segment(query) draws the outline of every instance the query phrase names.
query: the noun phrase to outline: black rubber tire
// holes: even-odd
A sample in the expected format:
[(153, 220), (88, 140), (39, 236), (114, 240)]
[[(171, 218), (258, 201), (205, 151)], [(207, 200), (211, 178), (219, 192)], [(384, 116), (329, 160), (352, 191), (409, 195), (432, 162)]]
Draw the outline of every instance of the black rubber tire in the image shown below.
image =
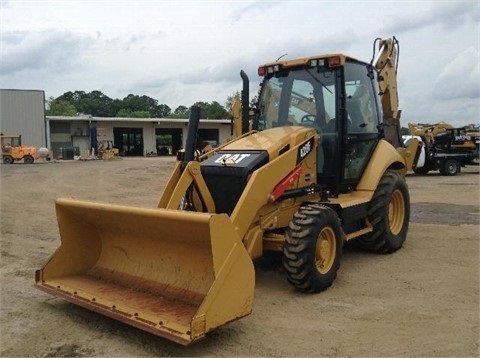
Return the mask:
[(285, 240), (283, 248), (283, 264), (288, 280), (298, 291), (314, 293), (320, 292), (330, 287), (336, 277), (341, 261), (344, 236), (338, 216), (335, 211), (323, 205), (311, 203), (301, 207), (290, 222), (285, 234)]
[(31, 156), (25, 156), (23, 159), (25, 164), (33, 164), (34, 162), (34, 158)]
[(443, 164), (442, 168), (440, 168), (440, 174), (446, 176), (453, 176), (460, 172), (460, 162), (454, 159), (447, 159)]
[(425, 167), (416, 168), (413, 170), (415, 174), (421, 175), (425, 175), (428, 174), (429, 170), (428, 167), (424, 166)]
[(4, 156), (3, 159), (3, 163), (6, 164), (12, 164), (13, 162), (13, 158), (9, 156)]
[(373, 227), (374, 231), (357, 239), (357, 243), (363, 248), (369, 251), (380, 253), (391, 253), (396, 251), (402, 247), (407, 235), (410, 216), (410, 201), (408, 189), (405, 179), (400, 173), (394, 170), (387, 170), (380, 181), (378, 186), (370, 203), (369, 203), (367, 216), (369, 221)]

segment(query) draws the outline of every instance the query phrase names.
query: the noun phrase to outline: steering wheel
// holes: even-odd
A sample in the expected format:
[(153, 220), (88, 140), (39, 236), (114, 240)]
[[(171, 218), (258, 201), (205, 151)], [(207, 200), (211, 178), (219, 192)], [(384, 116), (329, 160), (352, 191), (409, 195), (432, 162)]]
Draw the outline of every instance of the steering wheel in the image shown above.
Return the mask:
[(321, 132), (321, 128), (317, 122), (316, 120), (316, 116), (311, 114), (307, 114), (303, 116), (300, 121), (302, 126), (309, 127), (314, 129), (319, 133)]
[(315, 123), (316, 121), (316, 116), (311, 114), (305, 114), (301, 119), (301, 123)]

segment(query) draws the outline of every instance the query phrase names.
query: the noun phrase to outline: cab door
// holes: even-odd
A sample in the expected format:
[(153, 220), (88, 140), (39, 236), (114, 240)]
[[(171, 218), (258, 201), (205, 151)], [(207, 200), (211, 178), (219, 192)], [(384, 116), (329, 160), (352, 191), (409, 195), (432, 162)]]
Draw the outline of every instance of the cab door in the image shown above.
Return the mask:
[(347, 62), (344, 68), (344, 77), (345, 81), (344, 94), (344, 133), (343, 168), (342, 179), (344, 190), (353, 190), (360, 179), (367, 164), (380, 138), (379, 126), (380, 120), (379, 106), (376, 95), (376, 73), (371, 66), (361, 63), (351, 62)]

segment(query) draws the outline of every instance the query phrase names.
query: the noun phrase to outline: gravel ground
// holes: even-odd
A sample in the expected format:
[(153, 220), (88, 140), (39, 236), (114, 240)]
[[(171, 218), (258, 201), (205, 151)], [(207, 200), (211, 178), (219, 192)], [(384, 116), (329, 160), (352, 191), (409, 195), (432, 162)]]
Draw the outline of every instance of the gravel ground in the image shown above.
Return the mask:
[(435, 174), (407, 177), (412, 202), (410, 230), (404, 248), (391, 255), (368, 254), (347, 246), (337, 278), (331, 288), (318, 295), (299, 294), (287, 283), (285, 275), (279, 265), (256, 261), (256, 285), (253, 311), (251, 315), (211, 332), (206, 339), (192, 346), (184, 347), (52, 297), (33, 288), (35, 270), (42, 266), (60, 243), (54, 208), (55, 197), (67, 196), (96, 201), (150, 207), (155, 206), (174, 163), (172, 158), (125, 158), (111, 161), (73, 161), (69, 162), (1, 165), (1, 252), (0, 271), (1, 296), (0, 319), (1, 357), (150, 356), (262, 356), (449, 357), (479, 357), (479, 166), (466, 167), (458, 176), (446, 177)]

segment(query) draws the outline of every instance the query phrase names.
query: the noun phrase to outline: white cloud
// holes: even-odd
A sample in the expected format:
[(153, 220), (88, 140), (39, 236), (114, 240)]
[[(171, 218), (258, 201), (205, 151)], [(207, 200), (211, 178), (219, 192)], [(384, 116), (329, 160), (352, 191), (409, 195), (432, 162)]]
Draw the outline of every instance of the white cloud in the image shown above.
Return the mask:
[(234, 22), (250, 17), (260, 15), (266, 13), (272, 9), (276, 7), (282, 3), (282, 1), (270, 1), (255, 1), (251, 3), (247, 4), (232, 12), (231, 16)]
[(44, 71), (49, 74), (63, 72), (74, 69), (80, 58), (92, 43), (91, 39), (83, 36), (79, 36), (70, 32), (66, 31), (46, 30), (41, 32), (7, 32), (2, 34), (1, 42), (2, 50), (0, 74), (4, 74), (13, 75), (18, 72), (27, 71)]
[(435, 95), (440, 99), (445, 100), (451, 100), (461, 98), (467, 98), (480, 100), (480, 49), (472, 47), (470, 47), (462, 52), (457, 54), (445, 67), (435, 82), (434, 91)]
[(398, 14), (393, 14), (386, 24), (383, 30), (387, 32), (400, 33), (411, 32), (428, 27), (439, 26), (445, 31), (452, 31), (468, 23), (478, 23), (480, 20), (480, 6), (478, 2), (469, 0), (464, 1), (420, 2), (413, 2), (417, 8), (415, 12), (402, 12)]
[[(3, 1), (0, 16), (0, 83), (3, 88), (45, 89), (47, 97), (60, 95), (68, 91), (80, 90), (89, 91), (98, 89), (111, 98), (122, 98), (130, 93), (150, 96), (174, 109), (180, 104), (188, 106), (197, 101), (217, 101), (222, 104), (233, 92), (241, 89), (240, 70), (245, 70), (250, 77), (252, 97), (258, 90), (257, 66), (276, 59), (286, 53), (285, 59), (320, 53), (343, 52), (366, 61), (371, 59), (373, 39), (396, 35), (401, 45), (399, 72), (400, 102), (404, 117), (412, 121), (424, 121), (434, 108), (443, 108), (446, 117), (458, 118), (460, 108), (472, 108), (467, 116), (479, 109), (469, 98), (478, 98), (478, 65), (480, 6), (477, 1), (436, 1), (432, 0), (397, 2), (375, 0), (367, 1), (237, 1), (159, 1), (99, 1), (70, 0), (66, 1)], [(449, 107), (444, 105), (454, 98), (456, 102)]]

